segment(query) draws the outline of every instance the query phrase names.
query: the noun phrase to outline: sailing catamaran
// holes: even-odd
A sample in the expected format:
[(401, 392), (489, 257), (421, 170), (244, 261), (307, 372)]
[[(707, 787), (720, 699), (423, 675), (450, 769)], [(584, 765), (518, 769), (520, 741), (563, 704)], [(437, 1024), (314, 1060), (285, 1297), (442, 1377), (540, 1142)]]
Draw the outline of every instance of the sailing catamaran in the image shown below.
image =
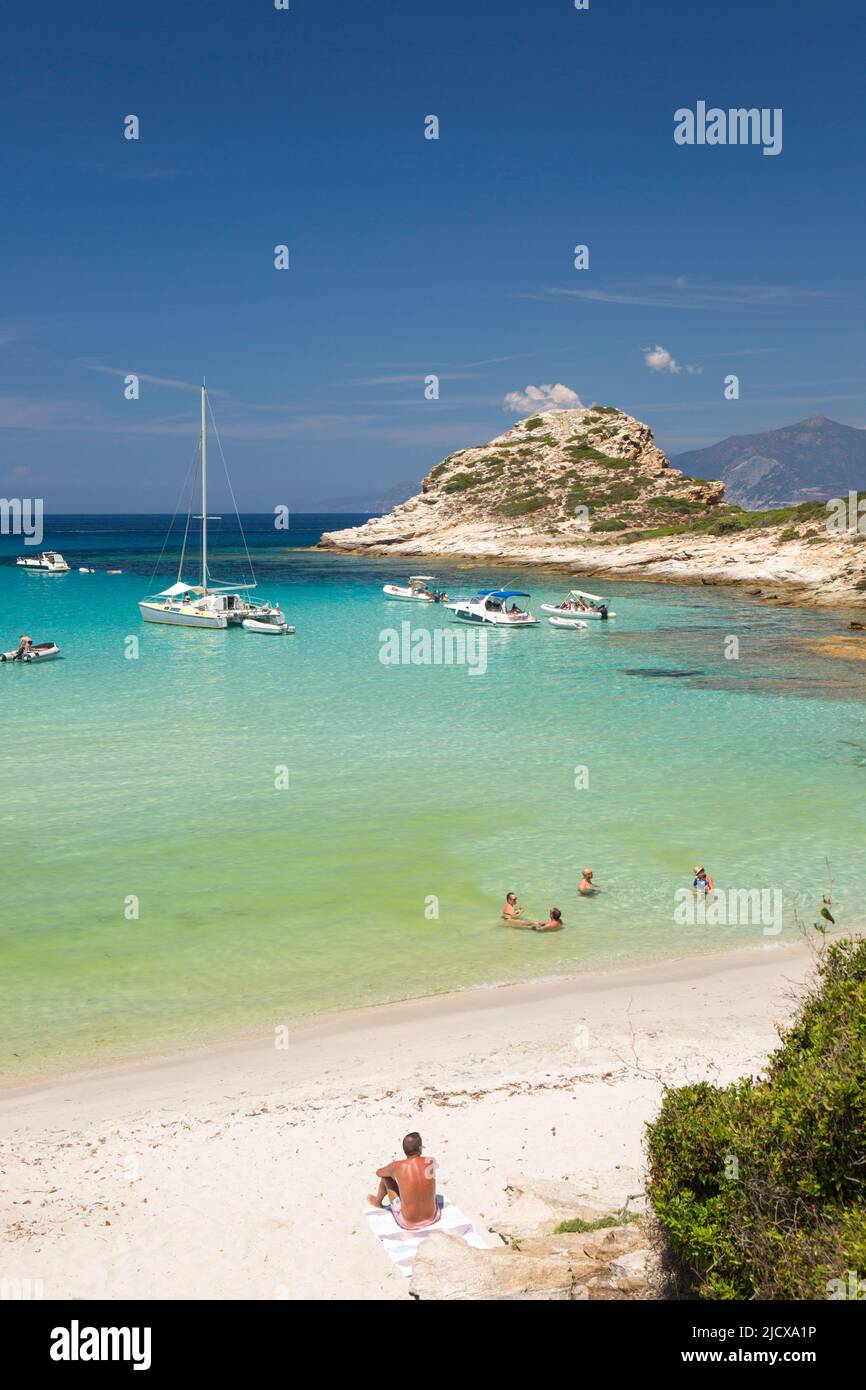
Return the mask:
[(164, 591), (139, 601), (139, 607), (144, 621), (201, 628), (224, 629), (230, 624), (240, 624), (249, 619), (263, 622), (284, 623), (285, 619), (278, 605), (253, 603), (238, 591), (256, 587), (255, 576), (250, 584), (232, 586), (212, 585), (208, 565), (208, 520), (219, 519), (207, 515), (207, 467), (206, 388), (203, 382), (201, 389), (200, 461), (201, 495), (201, 583), (188, 583), (182, 578), (192, 509), (190, 505), (176, 582)]

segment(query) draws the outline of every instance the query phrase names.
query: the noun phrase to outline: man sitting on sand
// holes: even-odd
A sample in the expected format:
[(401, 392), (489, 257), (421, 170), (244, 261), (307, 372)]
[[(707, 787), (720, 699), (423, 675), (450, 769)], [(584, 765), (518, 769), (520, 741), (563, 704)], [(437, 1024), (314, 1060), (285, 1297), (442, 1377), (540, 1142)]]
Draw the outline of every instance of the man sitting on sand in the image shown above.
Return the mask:
[(427, 1226), (439, 1220), (444, 1199), (436, 1194), (436, 1160), (422, 1155), (422, 1140), (420, 1134), (413, 1132), (406, 1135), (402, 1142), (405, 1159), (393, 1162), (378, 1170), (376, 1175), (380, 1180), (376, 1196), (368, 1196), (368, 1202), (375, 1207), (385, 1207), (385, 1198), (390, 1197), (390, 1209), (398, 1225), (407, 1231)]

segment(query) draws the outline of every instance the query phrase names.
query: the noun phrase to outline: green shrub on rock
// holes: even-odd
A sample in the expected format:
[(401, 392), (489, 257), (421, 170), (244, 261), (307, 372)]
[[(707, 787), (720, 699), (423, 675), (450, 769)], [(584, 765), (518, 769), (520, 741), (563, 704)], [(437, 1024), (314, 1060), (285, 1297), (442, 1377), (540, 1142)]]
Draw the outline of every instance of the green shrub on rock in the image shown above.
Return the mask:
[(447, 493), (452, 493), (459, 492), (478, 485), (482, 480), (478, 477), (474, 477), (464, 472), (458, 472), (445, 484), (443, 490)]

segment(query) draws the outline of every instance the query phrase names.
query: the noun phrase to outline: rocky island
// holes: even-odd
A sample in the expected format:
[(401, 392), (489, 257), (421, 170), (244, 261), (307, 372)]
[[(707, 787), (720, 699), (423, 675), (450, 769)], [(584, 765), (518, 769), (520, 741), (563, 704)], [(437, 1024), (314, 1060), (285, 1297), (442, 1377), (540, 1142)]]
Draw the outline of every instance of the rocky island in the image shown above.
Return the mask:
[(422, 482), (421, 492), (385, 515), (357, 527), (323, 534), (319, 547), (361, 553), (487, 560), (567, 568), (585, 576), (746, 585), (770, 600), (835, 606), (866, 604), (866, 546), (860, 531), (829, 531), (825, 503), (815, 500), (771, 511), (749, 512), (725, 501), (724, 483), (690, 477), (674, 467), (656, 445), (650, 427), (614, 407), (598, 405), (531, 415), (484, 445), (458, 450), (434, 467)]

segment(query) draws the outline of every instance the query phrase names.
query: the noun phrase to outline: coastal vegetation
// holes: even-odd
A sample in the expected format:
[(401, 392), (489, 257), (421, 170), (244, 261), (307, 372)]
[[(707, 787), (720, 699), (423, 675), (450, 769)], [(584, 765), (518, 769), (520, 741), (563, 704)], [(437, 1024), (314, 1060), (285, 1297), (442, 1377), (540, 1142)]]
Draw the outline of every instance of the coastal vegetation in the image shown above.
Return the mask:
[[(758, 531), (781, 527), (785, 528), (779, 539), (790, 540), (798, 537), (802, 534), (790, 522), (805, 523), (818, 520), (826, 522), (827, 515), (825, 502), (809, 502), (793, 506), (763, 511), (749, 512), (733, 505), (718, 506), (709, 514), (702, 504), (690, 503), (686, 498), (659, 498), (653, 507), (656, 512), (686, 513), (688, 518), (652, 526), (634, 525), (624, 540), (634, 542), (668, 536), (694, 534), (724, 535), (747, 531)], [(823, 539), (823, 535), (816, 535), (815, 539)]]
[(478, 485), (481, 481), (481, 479), (464, 472), (457, 472), (444, 486), (444, 490), (449, 493), (459, 492)]
[(655, 1215), (657, 1248), (667, 1296), (718, 1299), (795, 1300), (858, 1297), (849, 1291), (849, 1271), (866, 1273), (866, 940), (842, 940), (830, 945), (820, 959), (815, 982), (802, 1000), (792, 1027), (779, 1029), (781, 1045), (771, 1056), (764, 1073), (721, 1088), (704, 1082), (666, 1090), (659, 1117), (648, 1126), (649, 1195)]
[(630, 1224), (640, 1225), (642, 1221), (640, 1214), (621, 1211), (616, 1213), (607, 1214), (591, 1220), (587, 1220), (577, 1217), (568, 1219), (559, 1223), (552, 1234), (556, 1235), (580, 1233), (580, 1234), (626, 1226)]

